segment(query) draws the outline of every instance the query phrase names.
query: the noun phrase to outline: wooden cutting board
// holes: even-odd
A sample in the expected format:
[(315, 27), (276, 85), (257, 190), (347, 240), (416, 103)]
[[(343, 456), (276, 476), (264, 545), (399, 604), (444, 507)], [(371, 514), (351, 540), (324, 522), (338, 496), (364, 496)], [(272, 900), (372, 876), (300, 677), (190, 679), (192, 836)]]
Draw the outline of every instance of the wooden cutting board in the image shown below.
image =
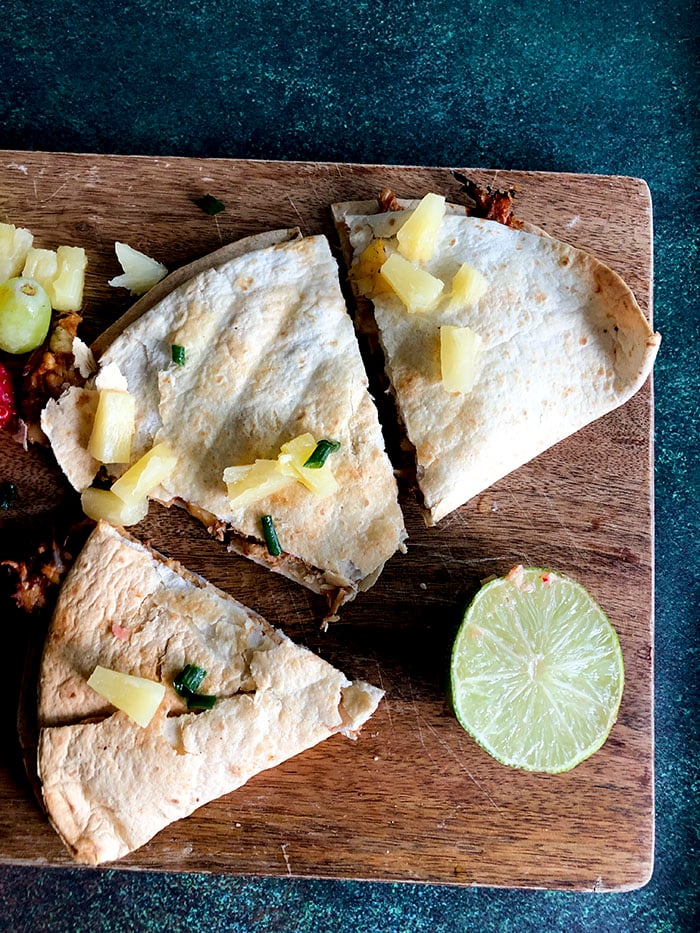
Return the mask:
[[(319, 597), (228, 553), (184, 512), (154, 506), (139, 532), (158, 548), (226, 589), (348, 673), (383, 686), (387, 698), (356, 744), (337, 736), (161, 832), (152, 842), (117, 865), (122, 868), (600, 890), (637, 888), (650, 878), (653, 856), (653, 591), (652, 392), (649, 383), (627, 405), (596, 422), (488, 489), (433, 529), (427, 529), (409, 492), (401, 492), (410, 539), (407, 556), (395, 555), (374, 588), (343, 609), (341, 621), (324, 633), (318, 628), (324, 610)], [(336, 244), (328, 209), (332, 201), (373, 197), (386, 184), (401, 196), (419, 196), (432, 189), (460, 201), (460, 188), (447, 168), (435, 168), (5, 152), (0, 155), (0, 219), (31, 228), (37, 245), (81, 244), (89, 254), (84, 335), (90, 341), (130, 306), (129, 296), (105, 283), (120, 271), (114, 255), (114, 240), (125, 241), (174, 268), (246, 234), (298, 224), (305, 234), (326, 232)], [(581, 581), (605, 608), (619, 633), (626, 667), (626, 684), (618, 721), (604, 749), (566, 775), (523, 774), (499, 765), (476, 746), (453, 718), (444, 697), (450, 645), (465, 604), (485, 576), (505, 573), (516, 562), (555, 567)], [(652, 211), (645, 182), (629, 178), (462, 169), (478, 182), (517, 187), (517, 215), (605, 260), (627, 280), (647, 314), (651, 311)], [(14, 723), (20, 652), (37, 623), (22, 618), (2, 602), (12, 684), (0, 720), (0, 860), (53, 866), (73, 864), (36, 804), (21, 765)], [(67, 501), (65, 486), (48, 450), (23, 450), (0, 434), (0, 481), (13, 479), (21, 492), (18, 506), (0, 516), (0, 551), (10, 557), (34, 530), (49, 528), (58, 503)], [(211, 218), (193, 203), (208, 192), (223, 200), (227, 210)]]

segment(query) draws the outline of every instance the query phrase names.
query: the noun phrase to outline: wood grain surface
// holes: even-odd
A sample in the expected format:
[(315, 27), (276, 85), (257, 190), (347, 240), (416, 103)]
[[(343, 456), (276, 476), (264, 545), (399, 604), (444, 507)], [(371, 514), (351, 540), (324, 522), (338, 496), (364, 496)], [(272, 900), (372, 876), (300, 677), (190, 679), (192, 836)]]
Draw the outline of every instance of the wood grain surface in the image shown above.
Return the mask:
[[(629, 403), (566, 440), (498, 483), (429, 530), (407, 488), (400, 493), (409, 535), (408, 554), (393, 557), (375, 587), (342, 610), (342, 621), (321, 632), (322, 600), (304, 589), (226, 551), (183, 511), (155, 506), (135, 533), (243, 601), (349, 674), (383, 686), (387, 697), (356, 744), (337, 736), (161, 832), (152, 842), (116, 865), (121, 868), (600, 890), (636, 888), (649, 880), (653, 861), (653, 586), (652, 391), (649, 383)], [(243, 236), (275, 228), (299, 226), (304, 234), (326, 232), (338, 251), (328, 208), (332, 201), (372, 197), (386, 184), (403, 197), (438, 190), (457, 202), (463, 197), (448, 168), (431, 168), (6, 152), (0, 154), (0, 219), (31, 228), (37, 246), (84, 245), (89, 255), (84, 336), (90, 342), (129, 308), (130, 297), (105, 283), (120, 271), (114, 254), (114, 240), (125, 241), (174, 269)], [(553, 567), (580, 580), (604, 607), (620, 635), (627, 678), (618, 721), (603, 749), (568, 774), (553, 776), (522, 773), (499, 765), (475, 745), (451, 715), (445, 694), (450, 646), (465, 603), (487, 575), (505, 573), (516, 562)], [(651, 313), (652, 217), (648, 189), (640, 179), (479, 170), (457, 166), (479, 182), (517, 187), (516, 215), (600, 257), (625, 277), (646, 313)], [(1, 603), (11, 676), (0, 721), (0, 861), (65, 866), (73, 863), (36, 803), (21, 764), (14, 722), (22, 650), (39, 632), (39, 621), (22, 619), (6, 601)], [(58, 507), (76, 508), (49, 451), (37, 447), (27, 452), (0, 434), (0, 481), (14, 480), (21, 494), (16, 507), (0, 514), (0, 556), (12, 556), (37, 533), (49, 530)], [(224, 201), (227, 210), (210, 218), (194, 202), (208, 192)]]

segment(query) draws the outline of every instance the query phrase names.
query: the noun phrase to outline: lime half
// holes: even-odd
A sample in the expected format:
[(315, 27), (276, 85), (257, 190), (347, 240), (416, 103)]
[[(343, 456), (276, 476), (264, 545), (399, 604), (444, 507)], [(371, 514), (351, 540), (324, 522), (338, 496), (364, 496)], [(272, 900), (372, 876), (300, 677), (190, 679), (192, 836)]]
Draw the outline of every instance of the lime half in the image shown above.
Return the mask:
[(556, 572), (517, 566), (505, 577), (484, 584), (469, 606), (455, 640), (451, 662), (451, 684), (453, 707), (460, 723), (486, 751), (503, 764), (530, 771), (555, 773), (570, 770), (602, 746), (616, 720), (624, 683), (623, 659), (617, 635), (601, 608), (582, 585)]

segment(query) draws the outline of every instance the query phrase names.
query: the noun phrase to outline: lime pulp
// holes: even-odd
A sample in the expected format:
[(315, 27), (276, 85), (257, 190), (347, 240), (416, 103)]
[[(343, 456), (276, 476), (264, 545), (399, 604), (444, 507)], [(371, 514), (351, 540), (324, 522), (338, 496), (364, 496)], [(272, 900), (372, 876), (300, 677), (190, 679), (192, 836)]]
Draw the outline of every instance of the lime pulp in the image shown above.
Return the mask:
[(557, 773), (572, 769), (603, 745), (616, 719), (624, 685), (623, 659), (617, 635), (601, 608), (582, 585), (561, 574), (537, 568), (515, 567), (508, 575), (485, 584), (471, 601), (454, 642), (451, 661), (451, 687), (453, 707), (459, 722), (488, 753), (505, 765), (530, 771)]

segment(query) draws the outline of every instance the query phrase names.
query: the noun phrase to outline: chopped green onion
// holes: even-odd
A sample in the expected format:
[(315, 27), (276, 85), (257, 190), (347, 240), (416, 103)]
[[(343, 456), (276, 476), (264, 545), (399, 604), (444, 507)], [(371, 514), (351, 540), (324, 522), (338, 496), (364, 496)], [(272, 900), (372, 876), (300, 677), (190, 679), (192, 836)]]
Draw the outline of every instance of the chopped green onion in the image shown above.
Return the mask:
[(264, 515), (261, 519), (263, 534), (269, 554), (273, 556), (278, 556), (282, 554), (282, 549), (276, 531), (274, 527), (273, 520), (271, 515)]
[(195, 203), (206, 213), (211, 216), (213, 216), (225, 210), (225, 205), (220, 200), (209, 194), (197, 199)]
[(171, 346), (172, 356), (172, 361), (178, 365), (184, 366), (186, 353), (185, 352), (185, 348), (180, 345), (174, 344)]
[(216, 702), (216, 697), (212, 695), (198, 694), (196, 692), (206, 675), (206, 671), (199, 667), (188, 664), (174, 679), (173, 686), (177, 693), (187, 701), (188, 709), (212, 709)]
[(173, 684), (175, 689), (181, 696), (185, 696), (187, 692), (193, 693), (197, 691), (206, 675), (206, 671), (199, 667), (189, 664), (187, 664), (183, 670), (176, 677)]
[(18, 494), (16, 485), (12, 482), (4, 482), (0, 484), (0, 509), (5, 510), (9, 510), (15, 501)]
[(200, 694), (190, 694), (186, 697), (188, 709), (201, 709), (208, 710), (213, 708), (216, 702), (217, 696)]
[(334, 441), (323, 439), (316, 444), (315, 449), (303, 465), (305, 468), (318, 469), (323, 467), (330, 453), (336, 452), (340, 449), (341, 445), (339, 441)]

